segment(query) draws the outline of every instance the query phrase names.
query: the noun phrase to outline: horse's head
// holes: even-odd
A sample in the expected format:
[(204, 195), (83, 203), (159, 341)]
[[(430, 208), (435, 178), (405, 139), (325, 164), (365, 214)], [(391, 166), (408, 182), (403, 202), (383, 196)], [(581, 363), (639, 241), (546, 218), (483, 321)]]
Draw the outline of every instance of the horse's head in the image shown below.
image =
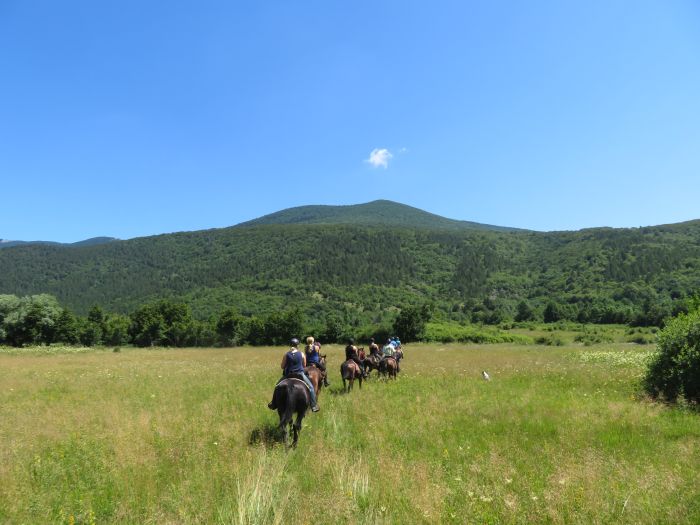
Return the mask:
[(320, 362), (325, 365), (326, 363), (326, 359), (327, 355), (325, 354), (321, 354), (319, 355), (320, 359)]

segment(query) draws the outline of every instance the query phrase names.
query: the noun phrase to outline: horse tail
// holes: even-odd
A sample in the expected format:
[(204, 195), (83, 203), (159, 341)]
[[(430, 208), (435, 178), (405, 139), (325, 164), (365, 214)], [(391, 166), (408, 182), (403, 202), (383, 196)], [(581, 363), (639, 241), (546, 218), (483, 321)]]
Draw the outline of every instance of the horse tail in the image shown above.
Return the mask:
[(289, 382), (283, 386), (276, 389), (276, 403), (278, 407), (284, 407), (280, 419), (280, 427), (283, 428), (291, 422), (293, 417), (292, 395), (291, 394), (292, 386)]

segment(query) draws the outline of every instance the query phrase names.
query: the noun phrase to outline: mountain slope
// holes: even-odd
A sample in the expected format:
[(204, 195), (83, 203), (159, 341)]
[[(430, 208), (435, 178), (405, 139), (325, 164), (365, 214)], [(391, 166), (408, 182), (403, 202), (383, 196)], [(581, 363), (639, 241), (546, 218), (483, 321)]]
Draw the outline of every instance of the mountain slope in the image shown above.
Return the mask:
[(320, 205), (313, 205), (290, 208), (239, 224), (238, 226), (254, 226), (274, 224), (337, 224), (379, 226), (396, 226), (410, 228), (417, 228), (455, 231), (468, 229), (475, 230), (506, 231), (514, 231), (518, 229), (450, 219), (437, 215), (406, 205), (387, 200), (377, 200), (363, 204), (338, 206)]
[(514, 316), (519, 302), (525, 299), (540, 316), (547, 302), (557, 301), (562, 318), (600, 322), (625, 321), (660, 304), (666, 312), (700, 289), (700, 224), (687, 223), (677, 228), (667, 226), (636, 229), (594, 229), (577, 232), (537, 233), (317, 224), (263, 225), (161, 235), (70, 249), (45, 245), (28, 245), (0, 250), (0, 292), (20, 295), (50, 293), (78, 313), (84, 314), (94, 303), (112, 311), (129, 312), (145, 302), (164, 297), (185, 300), (199, 317), (206, 317), (232, 305), (247, 314), (262, 314), (297, 306), (319, 324), (330, 312), (364, 322), (378, 322), (394, 316), (397, 306), (433, 302), (442, 317), (490, 322)]

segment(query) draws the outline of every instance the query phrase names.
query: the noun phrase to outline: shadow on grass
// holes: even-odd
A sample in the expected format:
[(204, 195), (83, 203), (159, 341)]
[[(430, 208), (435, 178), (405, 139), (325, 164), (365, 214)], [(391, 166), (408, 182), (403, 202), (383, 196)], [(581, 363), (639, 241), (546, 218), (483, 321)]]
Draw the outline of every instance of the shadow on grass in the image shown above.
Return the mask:
[(341, 384), (340, 386), (334, 387), (328, 387), (325, 391), (328, 395), (333, 396), (340, 396), (347, 395), (348, 391), (347, 393)]
[(249, 438), (249, 445), (253, 446), (256, 445), (264, 445), (267, 449), (279, 444), (283, 443), (283, 435), (277, 424), (271, 423), (265, 423), (251, 430)]

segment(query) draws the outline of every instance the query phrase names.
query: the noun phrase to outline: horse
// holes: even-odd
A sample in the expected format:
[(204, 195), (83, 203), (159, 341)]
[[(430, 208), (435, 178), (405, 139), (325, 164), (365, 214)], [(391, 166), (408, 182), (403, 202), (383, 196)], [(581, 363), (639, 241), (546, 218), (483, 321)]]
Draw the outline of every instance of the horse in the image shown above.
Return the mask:
[[(273, 398), (273, 405), (277, 410), (280, 418), (279, 427), (283, 434), (285, 446), (289, 446), (289, 427), (291, 427), (293, 432), (293, 439), (292, 446), (296, 447), (302, 426), (302, 421), (307, 411), (311, 404), (311, 399), (309, 390), (306, 384), (300, 379), (292, 377), (288, 377), (280, 381), (275, 387)], [(293, 416), (296, 412), (296, 421), (293, 421)]]
[(403, 359), (404, 355), (403, 350), (400, 348), (396, 348), (394, 355), (395, 360), (396, 358), (397, 366), (397, 372), (400, 372), (400, 361)]
[[(317, 400), (324, 382), (322, 380), (325, 373), (320, 369), (315, 366), (311, 365), (306, 367), (305, 371), (311, 382), (314, 388), (316, 394)], [(322, 364), (326, 366), (326, 354), (320, 355), (320, 359)]]
[[(362, 371), (358, 365), (354, 361), (350, 360), (346, 360), (341, 366), (340, 370), (343, 382), (343, 386), (346, 393), (348, 393), (352, 390), (355, 379), (359, 379), (360, 390), (361, 388), (363, 378)], [(350, 382), (346, 385), (346, 381)]]
[(396, 379), (396, 377), (398, 366), (396, 359), (392, 357), (387, 357), (380, 362), (380, 367), (379, 372), (384, 376), (388, 375), (389, 378)]
[(367, 378), (369, 378), (372, 370), (376, 370), (379, 371), (379, 364), (381, 360), (379, 356), (375, 354), (368, 357), (364, 359), (363, 364), (365, 369), (367, 373)]

